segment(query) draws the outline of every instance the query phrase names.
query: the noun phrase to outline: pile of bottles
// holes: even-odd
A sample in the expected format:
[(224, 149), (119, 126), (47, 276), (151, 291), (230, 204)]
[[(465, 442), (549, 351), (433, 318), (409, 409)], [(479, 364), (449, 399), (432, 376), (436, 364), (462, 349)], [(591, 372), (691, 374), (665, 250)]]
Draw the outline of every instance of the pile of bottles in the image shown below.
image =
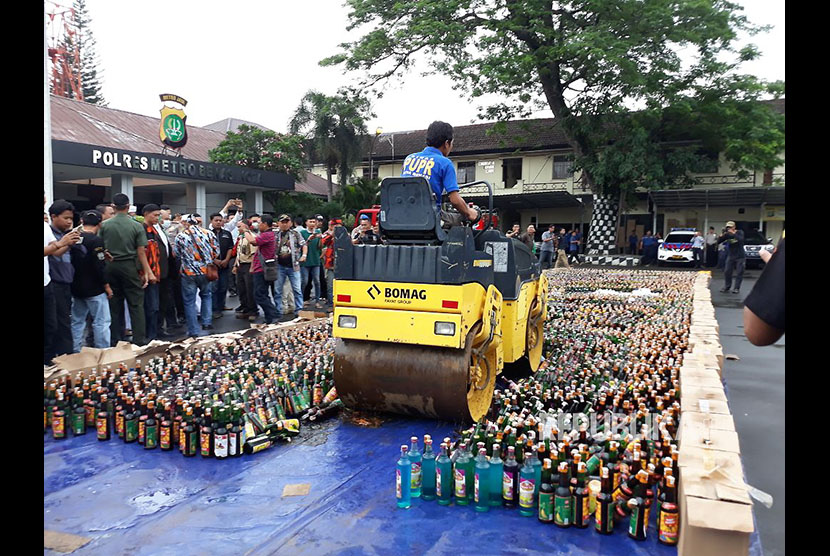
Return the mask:
[(552, 272), (543, 361), (534, 375), (516, 382), (500, 378), (488, 415), (453, 441), (446, 437), (435, 452), (430, 435), (424, 435), (424, 452), (420, 452), (417, 436), (402, 446), (396, 474), (397, 506), (407, 508), (414, 497), (443, 504), (471, 505), (481, 513), (496, 507), (517, 508), (520, 514), (562, 527), (589, 528), (592, 519), (597, 534), (611, 534), (620, 522), (627, 523), (629, 537), (644, 541), (653, 508), (657, 517), (658, 542), (676, 545), (679, 525), (677, 499), (678, 455), (676, 436), (680, 412), (679, 370), (688, 342), (694, 273), (572, 269)]
[(128, 368), (122, 364), (113, 369), (108, 367), (87, 376), (82, 372), (74, 383), (69, 377), (44, 383), (44, 435), (50, 427), (54, 439), (59, 440), (86, 434), (89, 427), (94, 428), (99, 442), (115, 438), (140, 445), (146, 450), (168, 451), (178, 448), (185, 457), (201, 456), (222, 459), (255, 453), (298, 435), (301, 421), (314, 422), (336, 414), (342, 406), (332, 379), (333, 341), (330, 334), (331, 323), (316, 323), (279, 332), (273, 337), (244, 338), (230, 345), (215, 345), (183, 355), (158, 357), (137, 368)]

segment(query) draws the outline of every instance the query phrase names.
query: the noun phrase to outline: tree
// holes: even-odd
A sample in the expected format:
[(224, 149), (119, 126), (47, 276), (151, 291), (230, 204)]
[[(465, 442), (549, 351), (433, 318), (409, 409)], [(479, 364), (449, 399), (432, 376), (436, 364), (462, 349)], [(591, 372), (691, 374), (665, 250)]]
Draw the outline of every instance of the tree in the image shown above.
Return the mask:
[[(74, 0), (71, 18), (72, 33), (65, 33), (60, 42), (60, 47), (68, 53), (70, 65), (74, 71), (80, 74), (81, 82), (81, 93), (85, 102), (102, 106), (106, 106), (107, 104), (101, 92), (102, 86), (98, 69), (98, 59), (96, 51), (96, 43), (91, 28), (91, 21), (86, 8), (85, 0)], [(76, 96), (72, 90), (68, 89), (61, 95), (72, 99)]]
[(303, 97), (289, 125), (291, 133), (300, 133), (309, 141), (312, 147), (309, 151), (310, 158), (324, 161), (327, 169), (328, 201), (332, 201), (334, 197), (332, 174), (339, 170), (340, 189), (346, 186), (347, 180), (362, 157), (364, 141), (361, 137), (366, 135), (366, 120), (374, 116), (371, 112), (369, 102), (364, 95), (352, 89), (343, 88), (334, 96), (328, 96), (315, 91), (310, 91)]
[(338, 193), (338, 200), (343, 207), (344, 213), (351, 214), (356, 214), (359, 210), (370, 207), (375, 204), (379, 204), (379, 180), (373, 179), (358, 178), (353, 183), (342, 188)]
[[(236, 132), (229, 131), (223, 141), (208, 153), (211, 161), (216, 163), (241, 166), (269, 171), (286, 173), (300, 181), (305, 178), (304, 162), (305, 156), (303, 138), (293, 135), (282, 135), (253, 126), (241, 124)], [(265, 192), (265, 199), (271, 202), (276, 212), (278, 205), (287, 204), (286, 198), (281, 196), (284, 192), (269, 192)], [(308, 199), (303, 198), (300, 202), (308, 203)], [(297, 194), (302, 195), (313, 196), (306, 194)]]
[[(417, 0), (404, 3), (390, 0), (348, 0), (350, 29), (371, 29), (354, 41), (340, 45), (345, 51), (321, 61), (322, 65), (345, 64), (346, 69), (363, 71), (362, 87), (369, 87), (410, 67), (416, 56), (425, 55), (434, 69), (453, 77), (457, 88), (473, 99), (486, 94), (497, 94), (507, 100), (483, 108), (479, 117), (504, 121), (516, 117), (526, 117), (539, 107), (548, 107), (559, 122), (573, 151), (575, 169), (582, 170), (582, 180), (595, 194), (588, 248), (607, 252), (614, 244), (614, 233), (600, 241), (594, 232), (603, 227), (615, 227), (620, 197), (630, 196), (637, 187), (661, 187), (673, 182), (681, 182), (700, 157), (694, 145), (668, 149), (660, 146), (671, 133), (686, 129), (704, 133), (706, 141), (726, 147), (724, 153), (732, 164), (774, 165), (783, 146), (783, 119), (767, 112), (760, 120), (753, 117), (766, 108), (749, 108), (764, 93), (781, 88), (737, 73), (740, 63), (759, 56), (752, 45), (736, 51), (734, 44), (739, 30), (753, 34), (765, 29), (748, 23), (737, 4), (723, 0)], [(725, 127), (719, 117), (726, 113), (738, 118)], [(632, 107), (645, 107), (631, 114)]]

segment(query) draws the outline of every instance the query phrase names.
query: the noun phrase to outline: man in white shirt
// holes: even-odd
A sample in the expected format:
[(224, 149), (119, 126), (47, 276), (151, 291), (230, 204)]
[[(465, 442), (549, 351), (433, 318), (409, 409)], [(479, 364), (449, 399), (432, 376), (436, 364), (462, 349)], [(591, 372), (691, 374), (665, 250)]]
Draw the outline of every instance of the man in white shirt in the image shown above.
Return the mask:
[(692, 243), (693, 259), (695, 268), (701, 268), (703, 261), (703, 255), (704, 239), (699, 231), (695, 231), (695, 233), (692, 239)]
[(714, 228), (710, 226), (708, 232), (705, 237), (705, 241), (706, 245), (705, 249), (705, 267), (713, 267), (717, 265), (717, 247), (718, 249), (717, 240), (718, 237)]

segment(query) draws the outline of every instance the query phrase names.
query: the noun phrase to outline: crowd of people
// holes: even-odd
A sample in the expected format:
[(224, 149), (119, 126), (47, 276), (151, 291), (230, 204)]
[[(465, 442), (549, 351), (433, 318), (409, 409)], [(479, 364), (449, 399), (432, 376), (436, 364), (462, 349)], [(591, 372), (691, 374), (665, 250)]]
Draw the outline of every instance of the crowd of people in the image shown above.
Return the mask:
[[(140, 216), (125, 194), (115, 194), (111, 202), (80, 213), (80, 225), (73, 228), (76, 207), (66, 200), (55, 200), (44, 215), (44, 364), (50, 364), (54, 356), (79, 352), (83, 345), (105, 348), (125, 339), (141, 346), (154, 340), (210, 335), (214, 320), (233, 310), (237, 318), (255, 322), (261, 317), (266, 324), (292, 319), (304, 308), (323, 309), (333, 287), (333, 240), (336, 227), (343, 225), (337, 218), (326, 221), (322, 215), (294, 219), (286, 213), (275, 218), (267, 214), (243, 216), (243, 202), (231, 198), (220, 211), (204, 218), (199, 214), (173, 214), (168, 205), (144, 204)], [(360, 226), (356, 243), (380, 242), (376, 231)], [(229, 291), (237, 293), (239, 305), (235, 310), (226, 306)]]

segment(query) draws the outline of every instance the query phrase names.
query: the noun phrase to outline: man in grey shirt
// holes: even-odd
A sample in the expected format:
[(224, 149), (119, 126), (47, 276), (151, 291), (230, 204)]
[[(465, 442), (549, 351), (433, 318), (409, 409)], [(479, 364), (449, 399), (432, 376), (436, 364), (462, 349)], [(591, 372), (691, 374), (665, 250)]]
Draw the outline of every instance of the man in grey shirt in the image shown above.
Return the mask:
[(550, 268), (553, 262), (555, 249), (555, 228), (554, 224), (550, 224), (548, 230), (542, 233), (542, 241), (540, 249), (540, 263), (542, 270)]

